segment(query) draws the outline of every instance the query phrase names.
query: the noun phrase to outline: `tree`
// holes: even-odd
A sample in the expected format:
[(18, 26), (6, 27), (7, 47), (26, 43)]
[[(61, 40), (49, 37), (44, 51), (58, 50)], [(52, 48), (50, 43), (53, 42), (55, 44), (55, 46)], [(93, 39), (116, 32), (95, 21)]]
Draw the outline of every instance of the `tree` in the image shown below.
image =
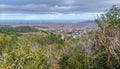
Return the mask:
[(120, 9), (114, 5), (113, 5), (111, 9), (106, 12), (107, 13), (102, 14), (99, 16), (98, 17), (95, 21), (97, 22), (100, 27), (102, 23), (107, 23), (107, 24), (116, 26), (120, 26)]

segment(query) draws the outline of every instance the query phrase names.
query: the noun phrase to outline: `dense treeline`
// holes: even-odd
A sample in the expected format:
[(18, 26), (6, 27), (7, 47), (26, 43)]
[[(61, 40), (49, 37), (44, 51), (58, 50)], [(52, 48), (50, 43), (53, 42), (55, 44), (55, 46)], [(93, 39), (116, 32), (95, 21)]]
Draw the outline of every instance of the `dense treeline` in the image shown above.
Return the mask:
[[(85, 34), (83, 35), (78, 39), (74, 39), (72, 38), (63, 40), (59, 35), (57, 35), (50, 33), (43, 33), (47, 35), (46, 36), (34, 35), (26, 35), (16, 36), (12, 36), (8, 34), (4, 34), (4, 32), (0, 34), (0, 68), (7, 69), (120, 69), (120, 28), (119, 26), (120, 22), (113, 21), (117, 19), (113, 19), (108, 20), (108, 19), (117, 14), (120, 13), (120, 11), (115, 12), (116, 14), (110, 12), (115, 11), (117, 7), (113, 6), (112, 9), (107, 12), (108, 13), (103, 14), (96, 19), (96, 21), (99, 25), (99, 29), (89, 34)], [(119, 21), (120, 15), (115, 16), (119, 18), (116, 18), (118, 19)], [(14, 31), (15, 30), (11, 29), (12, 30)], [(104, 18), (103, 16), (104, 14)]]
[(8, 26), (4, 26), (0, 27), (0, 33), (2, 33), (12, 35), (19, 35), (21, 34), (17, 32), (15, 28)]
[(25, 33), (28, 32), (35, 32), (39, 31), (39, 30), (33, 27), (27, 26), (18, 26), (20, 27), (15, 27), (16, 31), (19, 32)]
[(40, 31), (38, 29), (28, 26), (21, 26), (17, 27), (5, 26), (1, 26), (0, 29), (0, 33), (3, 33), (11, 35), (20, 35), (20, 33), (35, 32)]

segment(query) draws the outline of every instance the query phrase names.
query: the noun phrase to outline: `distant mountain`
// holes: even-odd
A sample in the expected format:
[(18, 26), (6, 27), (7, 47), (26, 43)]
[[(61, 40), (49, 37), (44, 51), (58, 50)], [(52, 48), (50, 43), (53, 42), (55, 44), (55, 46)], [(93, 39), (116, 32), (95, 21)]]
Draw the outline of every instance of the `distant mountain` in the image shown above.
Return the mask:
[(88, 20), (90, 21), (85, 21), (79, 23), (95, 23), (95, 21), (93, 20)]
[(20, 23), (24, 23), (22, 24), (27, 23), (94, 23), (94, 21), (90, 20), (92, 21), (88, 21), (74, 20), (5, 20), (7, 21), (3, 20), (0, 20), (0, 24), (14, 24), (18, 23), (16, 24)]

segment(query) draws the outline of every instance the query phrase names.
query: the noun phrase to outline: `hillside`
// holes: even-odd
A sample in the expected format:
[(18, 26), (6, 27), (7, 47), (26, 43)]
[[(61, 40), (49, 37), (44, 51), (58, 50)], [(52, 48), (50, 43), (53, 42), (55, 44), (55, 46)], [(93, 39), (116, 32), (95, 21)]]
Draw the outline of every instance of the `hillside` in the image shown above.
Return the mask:
[[(66, 36), (63, 40), (61, 37), (61, 35), (50, 33), (52, 32), (40, 31), (32, 27), (25, 26), (19, 27), (10, 27), (8, 26), (4, 27), (0, 27), (0, 68), (3, 69), (120, 69), (120, 15), (115, 15), (120, 13), (120, 9), (114, 6), (112, 8), (105, 13), (100, 16), (95, 20), (98, 25), (99, 28), (96, 30), (89, 33), (82, 34), (80, 38), (66, 38)], [(19, 36), (15, 34), (20, 34)]]
[(36, 32), (39, 32), (39, 30), (35, 28), (28, 26), (21, 26), (17, 27), (5, 26), (1, 26), (0, 29), (0, 33), (2, 33), (10, 35), (21, 35), (21, 33)]

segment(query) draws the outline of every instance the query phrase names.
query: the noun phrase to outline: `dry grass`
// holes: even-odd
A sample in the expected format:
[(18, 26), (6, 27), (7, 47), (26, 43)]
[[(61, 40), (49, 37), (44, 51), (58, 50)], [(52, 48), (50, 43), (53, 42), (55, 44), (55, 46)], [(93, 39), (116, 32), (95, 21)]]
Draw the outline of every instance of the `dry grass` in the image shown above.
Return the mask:
[(101, 55), (105, 54), (107, 58), (106, 60), (107, 66), (108, 68), (112, 69), (116, 68), (113, 66), (116, 64), (116, 60), (119, 64), (120, 60), (119, 61), (120, 57), (120, 27), (112, 26), (107, 25), (109, 24), (102, 24), (102, 25), (98, 30), (93, 32), (94, 33), (87, 35), (89, 34), (84, 35), (81, 43), (82, 48), (81, 46), (81, 53), (82, 51), (85, 55), (89, 55), (91, 56), (92, 54), (92, 58), (97, 58), (102, 57)]

